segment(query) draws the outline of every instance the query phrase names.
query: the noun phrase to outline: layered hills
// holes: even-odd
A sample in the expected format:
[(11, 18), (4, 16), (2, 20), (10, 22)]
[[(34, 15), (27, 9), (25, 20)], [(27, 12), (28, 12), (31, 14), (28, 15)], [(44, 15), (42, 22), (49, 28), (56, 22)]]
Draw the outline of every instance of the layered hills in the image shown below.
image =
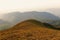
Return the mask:
[(48, 23), (55, 26), (55, 28), (60, 28), (59, 25), (60, 27), (60, 18), (53, 14), (48, 12), (42, 12), (33, 11), (29, 12), (22, 12), (24, 13), (18, 12), (13, 12), (5, 14), (2, 16), (2, 20), (9, 22), (12, 26), (13, 26), (18, 23), (25, 20), (29, 19), (33, 19), (43, 22)]

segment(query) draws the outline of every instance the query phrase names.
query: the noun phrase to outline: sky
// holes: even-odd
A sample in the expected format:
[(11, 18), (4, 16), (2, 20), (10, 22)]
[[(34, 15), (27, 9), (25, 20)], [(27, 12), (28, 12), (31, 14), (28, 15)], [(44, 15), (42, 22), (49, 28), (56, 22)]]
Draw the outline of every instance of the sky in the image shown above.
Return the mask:
[(9, 12), (20, 11), (20, 12), (31, 11), (41, 11), (39, 10), (43, 11), (47, 9), (54, 8), (60, 8), (60, 0), (0, 0), (0, 14), (5, 14)]

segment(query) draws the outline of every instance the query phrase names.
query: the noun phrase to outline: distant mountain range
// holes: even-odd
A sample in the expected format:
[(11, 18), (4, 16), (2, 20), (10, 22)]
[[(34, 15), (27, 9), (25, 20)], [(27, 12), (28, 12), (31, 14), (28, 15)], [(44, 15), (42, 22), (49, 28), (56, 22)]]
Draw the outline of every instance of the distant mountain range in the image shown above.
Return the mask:
[(30, 12), (26, 12), (22, 13), (18, 12), (14, 12), (3, 15), (2, 19), (3, 17), (3, 20), (9, 21), (7, 22), (13, 22), (11, 23), (15, 22), (27, 19), (36, 19), (41, 21), (44, 20), (60, 20), (60, 18), (48, 12), (39, 12), (34, 11)]
[[(33, 11), (29, 12), (22, 12), (24, 13), (18, 12), (13, 12), (6, 14), (5, 13), (2, 17), (2, 20), (6, 21), (10, 23), (10, 25), (14, 25), (20, 22), (25, 20), (32, 19), (38, 20), (42, 22), (45, 22), (50, 24), (54, 24), (54, 22), (52, 21), (56, 21), (60, 20), (60, 18), (48, 12), (42, 12)], [(2, 22), (2, 21), (1, 20), (1, 22)], [(57, 22), (55, 22), (55, 23), (56, 23)]]

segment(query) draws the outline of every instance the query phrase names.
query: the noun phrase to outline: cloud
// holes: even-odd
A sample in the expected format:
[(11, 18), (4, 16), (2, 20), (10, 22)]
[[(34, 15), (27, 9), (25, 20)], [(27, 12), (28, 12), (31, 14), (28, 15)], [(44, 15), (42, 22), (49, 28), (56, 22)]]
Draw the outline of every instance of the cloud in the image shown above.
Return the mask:
[(25, 11), (38, 10), (43, 10), (51, 8), (60, 8), (60, 4), (59, 6), (60, 2), (60, 0), (0, 0), (0, 11), (1, 13), (14, 11)]

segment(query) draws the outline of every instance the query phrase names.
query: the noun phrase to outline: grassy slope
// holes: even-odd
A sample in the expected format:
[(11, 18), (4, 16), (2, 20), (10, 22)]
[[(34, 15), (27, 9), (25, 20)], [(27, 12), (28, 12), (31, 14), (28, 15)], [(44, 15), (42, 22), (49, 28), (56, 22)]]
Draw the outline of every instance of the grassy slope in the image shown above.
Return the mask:
[(46, 28), (45, 27), (40, 21), (40, 23), (34, 20), (29, 20), (25, 21), (16, 25), (12, 28), (4, 31), (0, 31), (0, 40), (60, 40), (60, 31), (58, 30), (57, 30)]

